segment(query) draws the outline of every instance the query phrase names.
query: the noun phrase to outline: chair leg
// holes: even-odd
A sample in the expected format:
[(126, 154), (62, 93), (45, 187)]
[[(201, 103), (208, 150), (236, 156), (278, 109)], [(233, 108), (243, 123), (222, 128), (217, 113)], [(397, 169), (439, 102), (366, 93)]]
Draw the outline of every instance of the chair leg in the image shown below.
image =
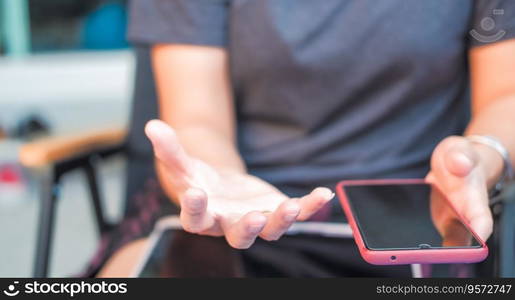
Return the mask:
[(500, 234), (501, 238), (500, 243), (500, 249), (499, 253), (500, 257), (499, 276), (502, 277), (515, 277), (515, 220), (514, 222), (515, 214), (515, 202), (511, 203), (506, 203), (503, 214), (502, 218), (500, 221)]
[(34, 269), (34, 277), (39, 278), (44, 277), (48, 277), (51, 250), (55, 218), (56, 203), (59, 190), (59, 177), (53, 174), (45, 178), (42, 183), (42, 191), (38, 224), (36, 251)]
[(93, 166), (91, 162), (89, 162), (84, 166), (84, 170), (86, 174), (87, 180), (88, 185), (93, 206), (94, 213), (97, 225), (97, 229), (99, 234), (106, 232), (110, 228), (110, 224), (106, 220), (99, 191), (96, 173)]
[(502, 229), (501, 222), (503, 214), (504, 207), (504, 203), (499, 203), (490, 208), (492, 209), (493, 217), (494, 221), (492, 234), (491, 239), (492, 240), (491, 244), (491, 248), (490, 250), (493, 257), (492, 264), (492, 276), (498, 279), (501, 275), (501, 266), (502, 268), (501, 260), (502, 262), (501, 255), (501, 241)]

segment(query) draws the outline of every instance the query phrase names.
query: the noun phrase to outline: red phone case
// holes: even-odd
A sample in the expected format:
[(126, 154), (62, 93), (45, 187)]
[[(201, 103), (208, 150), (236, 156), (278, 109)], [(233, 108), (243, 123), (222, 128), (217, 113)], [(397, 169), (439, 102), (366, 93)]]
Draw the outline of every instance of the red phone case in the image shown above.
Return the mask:
[(483, 240), (479, 238), (475, 232), (471, 230), (469, 224), (456, 210), (450, 201), (448, 203), (456, 212), (458, 216), (464, 224), (481, 244), (481, 248), (419, 249), (393, 250), (372, 250), (366, 247), (362, 236), (352, 212), (345, 193), (345, 187), (352, 185), (374, 185), (397, 184), (415, 184), (428, 183), (423, 179), (386, 179), (384, 180), (347, 180), (339, 182), (336, 188), (339, 199), (352, 230), (355, 241), (364, 260), (371, 264), (380, 265), (422, 264), (447, 263), (469, 263), (478, 262), (484, 260), (488, 254), (488, 250), (487, 246)]

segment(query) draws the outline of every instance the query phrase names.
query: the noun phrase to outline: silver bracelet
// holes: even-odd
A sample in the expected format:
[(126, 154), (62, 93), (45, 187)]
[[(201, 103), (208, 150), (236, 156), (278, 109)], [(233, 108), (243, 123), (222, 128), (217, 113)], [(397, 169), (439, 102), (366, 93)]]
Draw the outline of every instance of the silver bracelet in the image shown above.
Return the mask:
[(497, 138), (491, 136), (481, 135), (470, 135), (465, 138), (472, 142), (485, 145), (493, 149), (498, 152), (501, 156), (504, 162), (503, 171), (501, 177), (495, 185), (493, 189), (490, 193), (491, 197), (501, 192), (503, 187), (506, 182), (514, 179), (514, 172), (509, 153), (507, 149), (503, 145)]

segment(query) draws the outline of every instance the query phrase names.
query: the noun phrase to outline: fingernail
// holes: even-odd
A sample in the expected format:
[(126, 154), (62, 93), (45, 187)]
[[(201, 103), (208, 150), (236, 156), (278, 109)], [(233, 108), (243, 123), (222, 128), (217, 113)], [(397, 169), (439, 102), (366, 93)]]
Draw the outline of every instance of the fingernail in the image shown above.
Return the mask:
[(200, 188), (192, 187), (186, 191), (186, 193), (187, 195), (192, 198), (203, 198), (205, 196), (204, 192)]
[(144, 130), (147, 136), (151, 139), (153, 138), (155, 133), (154, 128), (156, 126), (157, 122), (156, 120), (152, 120), (146, 123)]
[(189, 189), (186, 193), (186, 199), (188, 207), (194, 210), (199, 210), (203, 208), (204, 202), (204, 196), (203, 192), (196, 189)]
[(294, 214), (288, 214), (284, 216), (284, 220), (287, 222), (291, 222), (295, 220), (297, 218), (298, 214), (298, 213)]
[(329, 200), (333, 198), (335, 194), (328, 188), (322, 187), (316, 189), (322, 190), (323, 191), (319, 192), (323, 198)]
[(472, 167), (473, 165), (473, 161), (468, 156), (463, 153), (458, 153), (456, 156), (457, 159), (459, 160), (468, 167)]
[(249, 225), (248, 230), (252, 233), (256, 233), (261, 231), (265, 225), (267, 220), (267, 218), (263, 215), (259, 215), (261, 216), (255, 216)]
[(187, 199), (187, 205), (190, 211), (191, 210), (193, 212), (201, 212), (203, 209), (203, 204), (201, 198), (191, 198)]
[(249, 227), (248, 231), (252, 234), (256, 234), (260, 232), (263, 229), (264, 225), (264, 224), (260, 225), (253, 225), (249, 226)]
[(448, 159), (448, 163), (447, 167), (451, 174), (459, 176), (464, 176), (468, 175), (473, 168), (474, 167), (474, 163), (472, 159), (470, 157), (463, 153), (457, 152), (459, 153), (454, 153), (451, 157), (450, 155), (451, 160), (449, 161)]
[(296, 219), (296, 218), (300, 212), (300, 206), (296, 204), (291, 204), (286, 208), (286, 212), (284, 218), (285, 221), (290, 222)]
[(328, 192), (324, 195), (324, 199), (326, 199), (328, 201), (334, 198), (335, 194), (334, 192), (330, 191)]

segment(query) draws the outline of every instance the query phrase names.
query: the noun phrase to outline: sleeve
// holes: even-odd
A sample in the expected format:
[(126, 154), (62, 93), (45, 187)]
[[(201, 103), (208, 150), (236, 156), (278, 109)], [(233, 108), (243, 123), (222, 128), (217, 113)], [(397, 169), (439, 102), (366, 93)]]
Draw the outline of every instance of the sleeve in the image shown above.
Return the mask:
[(129, 10), (128, 40), (133, 43), (140, 44), (172, 43), (216, 46), (223, 47), (227, 44), (227, 22), (229, 6), (229, 0), (131, 0)]
[(515, 38), (515, 1), (511, 0), (475, 0), (474, 5), (471, 26), (469, 30), (469, 43), (470, 47), (480, 46), (505, 40)]

